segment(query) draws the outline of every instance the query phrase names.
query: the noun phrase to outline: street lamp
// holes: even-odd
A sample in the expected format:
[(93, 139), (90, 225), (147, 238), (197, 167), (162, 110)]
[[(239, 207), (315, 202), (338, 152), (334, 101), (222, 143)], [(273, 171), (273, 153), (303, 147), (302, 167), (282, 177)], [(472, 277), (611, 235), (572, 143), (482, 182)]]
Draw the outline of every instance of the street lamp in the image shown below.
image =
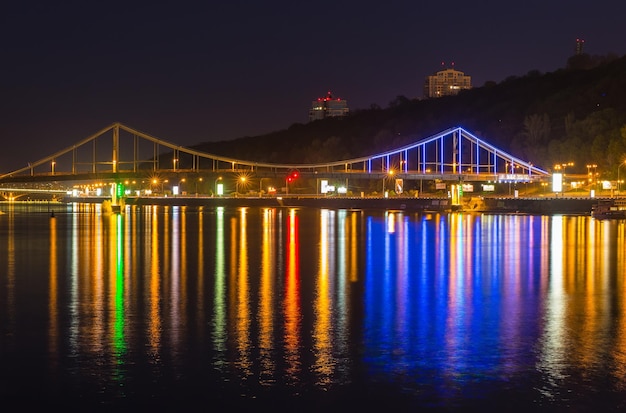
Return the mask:
[[(597, 167), (597, 165), (595, 164), (587, 164), (586, 166), (588, 170), (588, 179), (589, 183), (592, 183), (593, 181), (593, 176), (595, 175), (595, 171)], [(594, 170), (594, 174), (591, 173), (591, 169), (593, 168)]]
[(204, 178), (200, 177), (196, 180), (195, 185), (195, 191), (197, 197), (198, 195), (198, 182), (202, 182)]
[(619, 179), (620, 173), (620, 169), (625, 163), (626, 165), (626, 160), (620, 163), (618, 167), (617, 184), (617, 192), (619, 196), (620, 190), (620, 177)]
[(262, 197), (262, 185), (263, 179), (267, 179), (268, 178), (261, 177), (259, 183), (259, 197)]
[(246, 180), (246, 177), (242, 176), (237, 180), (236, 187), (236, 196), (240, 195), (239, 194), (239, 183), (244, 184)]
[(387, 186), (385, 185), (387, 178), (393, 177), (392, 176), (394, 175), (394, 171), (393, 170), (389, 170), (387, 173), (387, 174), (383, 179), (383, 196), (386, 197), (387, 197), (386, 191), (385, 187)]

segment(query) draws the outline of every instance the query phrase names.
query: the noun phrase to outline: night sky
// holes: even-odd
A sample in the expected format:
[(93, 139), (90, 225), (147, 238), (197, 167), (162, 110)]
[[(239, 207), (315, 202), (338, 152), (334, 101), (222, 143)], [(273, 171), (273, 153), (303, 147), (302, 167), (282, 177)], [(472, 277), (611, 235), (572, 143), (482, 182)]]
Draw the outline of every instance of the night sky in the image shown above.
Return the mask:
[(335, 97), (346, 99), (351, 110), (369, 108), (373, 103), (384, 108), (397, 96), (421, 97), (424, 77), (440, 69), (442, 61), (471, 76), (474, 87), (489, 81), (499, 82), (510, 76), (523, 76), (533, 69), (546, 73), (563, 68), (574, 51), (576, 37), (585, 39), (585, 52), (594, 55), (626, 55), (626, 1), (480, 1), (338, 1), (334, 2), (258, 1), (139, 2), (22, 1), (0, 5), (0, 40), (2, 48), (0, 71), (1, 138), (0, 173), (12, 171), (67, 147), (117, 121), (160, 138), (185, 145), (259, 135), (287, 128), (294, 123), (306, 123), (311, 101), (331, 91)]

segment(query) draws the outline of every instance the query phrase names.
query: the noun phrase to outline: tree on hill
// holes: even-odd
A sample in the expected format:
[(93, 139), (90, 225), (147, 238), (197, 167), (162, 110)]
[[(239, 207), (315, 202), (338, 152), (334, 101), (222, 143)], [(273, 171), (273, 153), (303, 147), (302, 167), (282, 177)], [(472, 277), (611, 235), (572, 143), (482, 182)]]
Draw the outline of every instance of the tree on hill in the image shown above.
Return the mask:
[(461, 126), (498, 147), (545, 169), (551, 169), (554, 164), (572, 160), (580, 171), (586, 171), (586, 164), (593, 163), (609, 177), (616, 173), (616, 168), (626, 151), (626, 141), (623, 130), (626, 124), (626, 57), (618, 58), (610, 55), (603, 57), (571, 57), (566, 68), (544, 74), (532, 70), (524, 77), (510, 77), (498, 84), (489, 83), (484, 86), (465, 91), (456, 96), (419, 100), (398, 96), (384, 109), (377, 106), (354, 111), (345, 118), (331, 118), (305, 124), (295, 124), (284, 130), (260, 136), (196, 145), (197, 149), (226, 156), (262, 162), (301, 163), (332, 161), (370, 155), (426, 138), (451, 127)]

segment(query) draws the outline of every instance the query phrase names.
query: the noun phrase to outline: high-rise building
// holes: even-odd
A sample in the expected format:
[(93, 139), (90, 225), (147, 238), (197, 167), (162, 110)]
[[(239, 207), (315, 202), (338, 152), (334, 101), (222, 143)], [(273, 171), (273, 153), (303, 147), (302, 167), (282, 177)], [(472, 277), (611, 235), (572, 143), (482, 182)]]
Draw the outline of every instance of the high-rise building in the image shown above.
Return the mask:
[(329, 90), (327, 96), (313, 101), (310, 109), (309, 110), (309, 121), (318, 120), (330, 117), (342, 117), (348, 115), (349, 111), (346, 100), (338, 98), (334, 98)]
[[(446, 68), (426, 77), (424, 85), (424, 97), (430, 98), (437, 97), (454, 95), (458, 94), (460, 90), (467, 89), (471, 89), (471, 76), (467, 76), (462, 72), (454, 69), (454, 63), (452, 63), (452, 68)], [(445, 65), (442, 61), (442, 67)]]
[(579, 55), (583, 54), (583, 49), (585, 40), (583, 39), (577, 38), (576, 41), (575, 51), (575, 55)]

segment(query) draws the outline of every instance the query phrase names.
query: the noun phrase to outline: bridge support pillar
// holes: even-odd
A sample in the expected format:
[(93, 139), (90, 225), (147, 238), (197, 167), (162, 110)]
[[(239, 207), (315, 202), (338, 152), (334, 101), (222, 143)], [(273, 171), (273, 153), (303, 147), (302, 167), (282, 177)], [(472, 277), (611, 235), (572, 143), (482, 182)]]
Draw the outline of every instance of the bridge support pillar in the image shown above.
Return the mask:
[(105, 208), (106, 212), (121, 213), (123, 209), (124, 203), (124, 185), (121, 183), (112, 183), (111, 186), (111, 201), (104, 201), (103, 207)]

